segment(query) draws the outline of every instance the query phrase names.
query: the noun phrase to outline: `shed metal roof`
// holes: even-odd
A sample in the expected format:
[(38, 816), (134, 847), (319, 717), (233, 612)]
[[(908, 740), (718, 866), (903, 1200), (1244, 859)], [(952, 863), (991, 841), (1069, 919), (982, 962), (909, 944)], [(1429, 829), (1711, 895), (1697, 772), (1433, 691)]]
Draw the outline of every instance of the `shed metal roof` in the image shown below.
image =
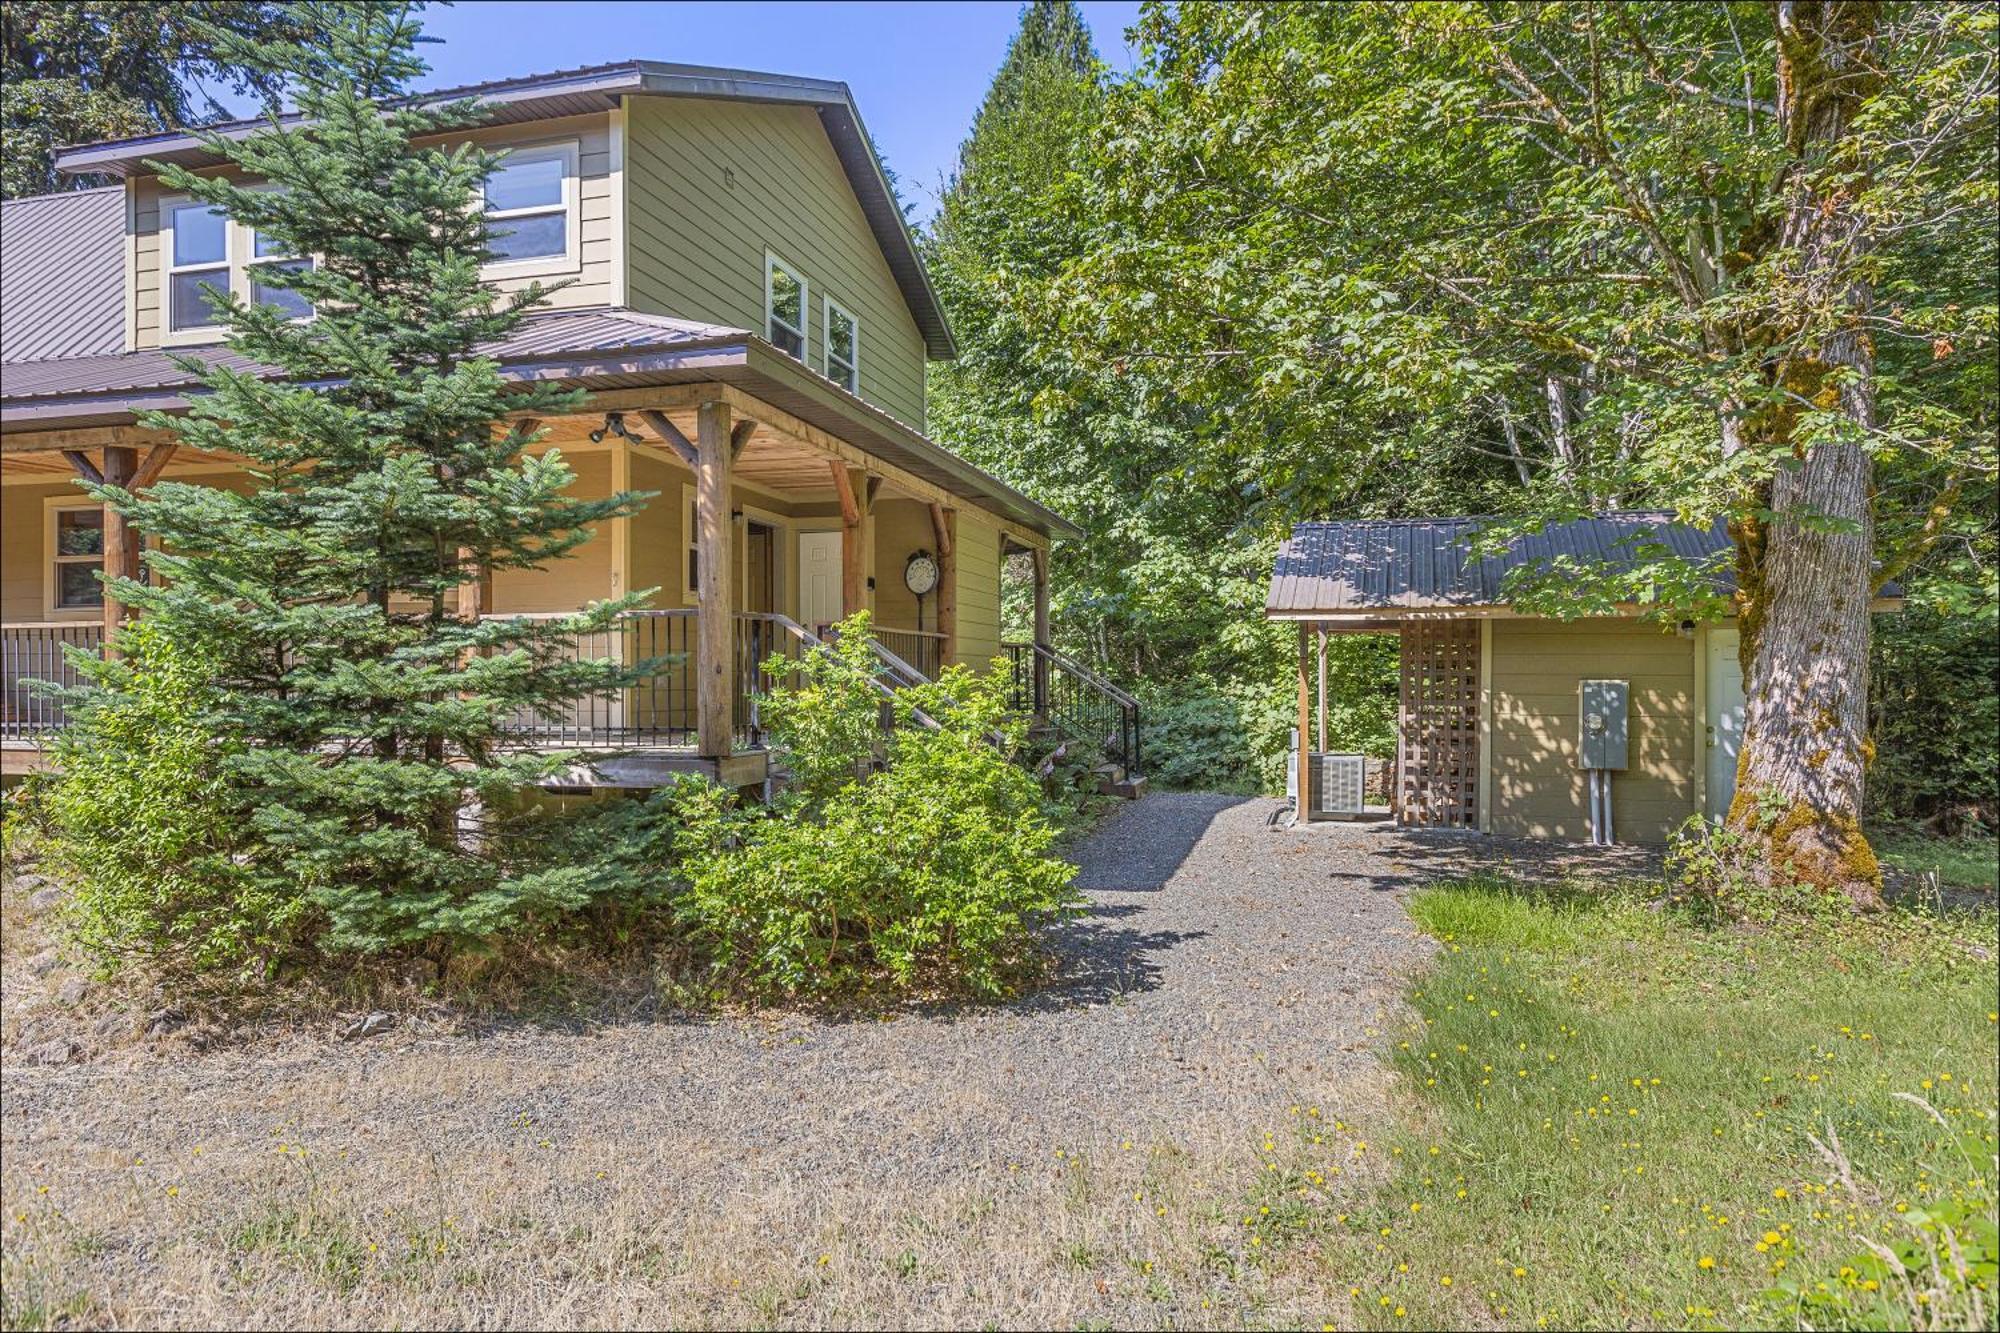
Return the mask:
[(124, 191), (114, 187), (11, 199), (0, 204), (0, 364), (96, 356), (123, 348), (125, 309), (124, 274), (121, 251), (124, 222)]
[[(488, 124), (513, 123), (608, 111), (629, 94), (806, 105), (816, 111), (932, 358), (945, 360), (957, 354), (949, 325), (847, 85), (840, 81), (636, 59), (424, 92), (411, 99), (422, 104), (475, 98), (483, 103)], [(198, 166), (216, 161), (200, 135), (245, 138), (265, 125), (261, 118), (212, 125), (199, 132), (174, 131), (64, 148), (57, 152), (54, 165), (67, 173), (144, 174), (148, 159)], [(113, 275), (120, 273), (115, 246), (110, 253)]]
[(1487, 517), (1299, 523), (1279, 550), (1267, 602), (1266, 615), (1289, 619), (1314, 614), (1336, 616), (1377, 611), (1495, 607), (1505, 605), (1502, 581), (1515, 570), (1548, 568), (1561, 557), (1599, 567), (1633, 566), (1642, 559), (1642, 548), (1662, 545), (1679, 557), (1715, 562), (1718, 590), (1732, 589), (1731, 541), (1720, 519), (1707, 530), (1681, 524), (1667, 511), (1620, 511), (1556, 524), (1510, 541), (1503, 555), (1473, 558), (1472, 541), (1497, 520)]

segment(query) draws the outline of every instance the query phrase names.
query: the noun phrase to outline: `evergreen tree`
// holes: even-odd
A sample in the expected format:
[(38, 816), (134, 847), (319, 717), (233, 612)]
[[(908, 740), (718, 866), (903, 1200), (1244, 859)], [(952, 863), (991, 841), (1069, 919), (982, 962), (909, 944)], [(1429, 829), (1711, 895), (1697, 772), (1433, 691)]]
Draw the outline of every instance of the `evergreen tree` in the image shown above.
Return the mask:
[(55, 146), (184, 127), (200, 119), (222, 119), (227, 113), (211, 88), (271, 95), (279, 86), (262, 72), (234, 66), (221, 58), (210, 32), (218, 29), (246, 37), (303, 37), (306, 7), (238, 0), (11, 0), (0, 8), (0, 197), (11, 198), (92, 185), (91, 178), (56, 175), (51, 160)]
[[(222, 58), (288, 84), (302, 117), (237, 141), (211, 137), (209, 149), (242, 169), (246, 182), (159, 165), (163, 180), (255, 232), (261, 252), (313, 257), (259, 268), (258, 282), (277, 296), (263, 305), (213, 292), (232, 351), (279, 374), (207, 366), (187, 417), (147, 419), (197, 449), (247, 459), (256, 484), (247, 492), (163, 481), (142, 498), (108, 486), (92, 490), (165, 546), (149, 555), (152, 583), (116, 582), (115, 595), (142, 610), (151, 637), (200, 646), (217, 665), (204, 715), (245, 840), (235, 859), (260, 892), (306, 893), (324, 914), (330, 947), (360, 949), (487, 936), (537, 909), (576, 907), (594, 890), (587, 865), (542, 867), (514, 853), (503, 814), (521, 788), (556, 771), (563, 758), (508, 749), (510, 719), (620, 687), (646, 665), (564, 661), (578, 634), (599, 634), (646, 593), (606, 602), (566, 619), (465, 621), (455, 612), (454, 591), (499, 570), (540, 568), (589, 538), (592, 524), (636, 511), (644, 497), (630, 492), (590, 501), (564, 494), (574, 475), (557, 453), (526, 454), (537, 435), (520, 421), (575, 409), (580, 395), (545, 384), (508, 384), (482, 349), (506, 337), (548, 294), (538, 284), (501, 296), (479, 278), (489, 252), (480, 192), (499, 157), (476, 147), (415, 143), (477, 121), (474, 104), (421, 105), (406, 94), (425, 66), (412, 54), (419, 29), (409, 7), (316, 3), (303, 16), (325, 34), (310, 45), (211, 33)], [(116, 710), (132, 680), (107, 666), (94, 708)]]

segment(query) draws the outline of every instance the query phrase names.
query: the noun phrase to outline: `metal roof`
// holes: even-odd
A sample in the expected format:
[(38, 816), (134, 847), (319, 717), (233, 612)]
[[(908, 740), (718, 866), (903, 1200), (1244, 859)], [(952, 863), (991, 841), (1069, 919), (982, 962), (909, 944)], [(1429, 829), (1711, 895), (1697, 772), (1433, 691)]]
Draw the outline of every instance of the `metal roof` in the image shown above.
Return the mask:
[(1718, 589), (1733, 588), (1733, 566), (1725, 557), (1733, 546), (1721, 519), (1705, 531), (1680, 523), (1667, 511), (1621, 511), (1549, 525), (1539, 532), (1511, 539), (1503, 555), (1472, 558), (1472, 541), (1497, 519), (1485, 517), (1299, 523), (1280, 547), (1267, 600), (1267, 615), (1292, 618), (1312, 614), (1340, 615), (1386, 610), (1499, 607), (1505, 605), (1502, 582), (1514, 570), (1548, 568), (1561, 557), (1598, 567), (1632, 566), (1642, 560), (1642, 548), (1663, 545), (1678, 557), (1715, 561)]
[[(948, 323), (847, 85), (843, 82), (722, 68), (631, 60), (423, 92), (410, 100), (426, 104), (473, 98), (483, 102), (487, 123), (517, 123), (614, 109), (625, 95), (671, 96), (811, 106), (816, 112), (933, 359), (948, 359), (957, 353)], [(145, 173), (148, 159), (200, 166), (217, 160), (204, 144), (202, 135), (244, 138), (266, 126), (261, 118), (227, 122), (195, 131), (165, 132), (60, 149), (54, 159), (59, 171), (123, 176)], [(288, 116), (281, 122), (297, 124), (300, 117)]]
[[(1076, 525), (934, 443), (914, 429), (743, 329), (678, 320), (617, 307), (533, 313), (508, 339), (479, 350), (501, 362), (503, 379), (559, 382), (595, 391), (700, 382), (731, 383), (783, 410), (898, 465), (953, 494), (983, 501), (1015, 521), (1050, 535), (1081, 537)], [(183, 410), (199, 379), (176, 363), (177, 356), (254, 371), (256, 364), (219, 347), (126, 353), (8, 366), (0, 377), (0, 423), (9, 433), (128, 423), (139, 410)]]
[(121, 250), (124, 222), (123, 187), (113, 187), (20, 198), (0, 202), (0, 364), (93, 356), (122, 349), (124, 339), (125, 279)]

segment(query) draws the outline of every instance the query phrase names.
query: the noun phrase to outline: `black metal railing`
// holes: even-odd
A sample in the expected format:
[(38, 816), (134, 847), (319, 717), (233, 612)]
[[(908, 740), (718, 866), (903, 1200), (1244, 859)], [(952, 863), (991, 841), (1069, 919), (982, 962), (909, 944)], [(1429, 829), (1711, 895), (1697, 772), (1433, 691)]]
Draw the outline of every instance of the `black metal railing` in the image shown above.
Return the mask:
[(876, 641), (914, 669), (926, 680), (936, 680), (942, 671), (944, 636), (938, 632), (894, 628), (876, 625), (871, 628)]
[(95, 654), (102, 651), (103, 629), (101, 622), (56, 623), (0, 625), (0, 738), (25, 739), (63, 728), (68, 721), (63, 702), (36, 689), (29, 682), (46, 681), (69, 688), (82, 683), (76, 671), (65, 658), (65, 646)]
[(1098, 747), (1131, 778), (1143, 773), (1140, 707), (1135, 697), (1045, 644), (1010, 642), (1003, 645), (1010, 663), (1012, 706), (1019, 712), (1031, 714), (1069, 740)]

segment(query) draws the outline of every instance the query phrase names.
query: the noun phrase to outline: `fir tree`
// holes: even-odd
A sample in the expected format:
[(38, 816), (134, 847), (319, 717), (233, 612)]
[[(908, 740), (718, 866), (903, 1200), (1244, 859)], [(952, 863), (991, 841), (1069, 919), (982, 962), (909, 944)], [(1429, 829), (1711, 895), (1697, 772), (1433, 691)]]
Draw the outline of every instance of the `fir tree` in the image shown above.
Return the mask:
[[(508, 749), (510, 719), (620, 687), (648, 666), (563, 660), (578, 635), (601, 633), (644, 592), (556, 620), (462, 620), (454, 591), (495, 571), (540, 568), (588, 539), (593, 524), (635, 511), (646, 497), (632, 492), (589, 501), (564, 494), (574, 475), (556, 452), (525, 453), (538, 436), (520, 421), (575, 410), (581, 394), (544, 384), (508, 384), (482, 349), (506, 337), (548, 294), (537, 284), (504, 296), (480, 281), (489, 246), (479, 200), (499, 157), (476, 147), (416, 143), (477, 121), (474, 104), (425, 105), (407, 93), (426, 67), (413, 53), (419, 30), (410, 7), (329, 3), (304, 7), (320, 37), (310, 46), (213, 35), (226, 60), (285, 81), (302, 116), (238, 141), (212, 137), (207, 145), (257, 185), (158, 164), (165, 186), (211, 204), (278, 254), (313, 257), (258, 269), (258, 281), (284, 299), (261, 304), (214, 292), (230, 350), (278, 374), (209, 366), (187, 416), (147, 419), (196, 449), (248, 459), (255, 485), (247, 492), (163, 481), (142, 498), (107, 486), (92, 489), (165, 547), (148, 555), (152, 583), (116, 582), (114, 594), (142, 611), (150, 636), (194, 644), (218, 664), (206, 717), (245, 841), (236, 858), (262, 891), (307, 894), (323, 913), (329, 947), (361, 950), (489, 936), (532, 912), (577, 907), (594, 889), (588, 866), (540, 866), (516, 853), (502, 816), (522, 787), (557, 771), (564, 758)], [(114, 709), (131, 673), (105, 668), (96, 707)]]

